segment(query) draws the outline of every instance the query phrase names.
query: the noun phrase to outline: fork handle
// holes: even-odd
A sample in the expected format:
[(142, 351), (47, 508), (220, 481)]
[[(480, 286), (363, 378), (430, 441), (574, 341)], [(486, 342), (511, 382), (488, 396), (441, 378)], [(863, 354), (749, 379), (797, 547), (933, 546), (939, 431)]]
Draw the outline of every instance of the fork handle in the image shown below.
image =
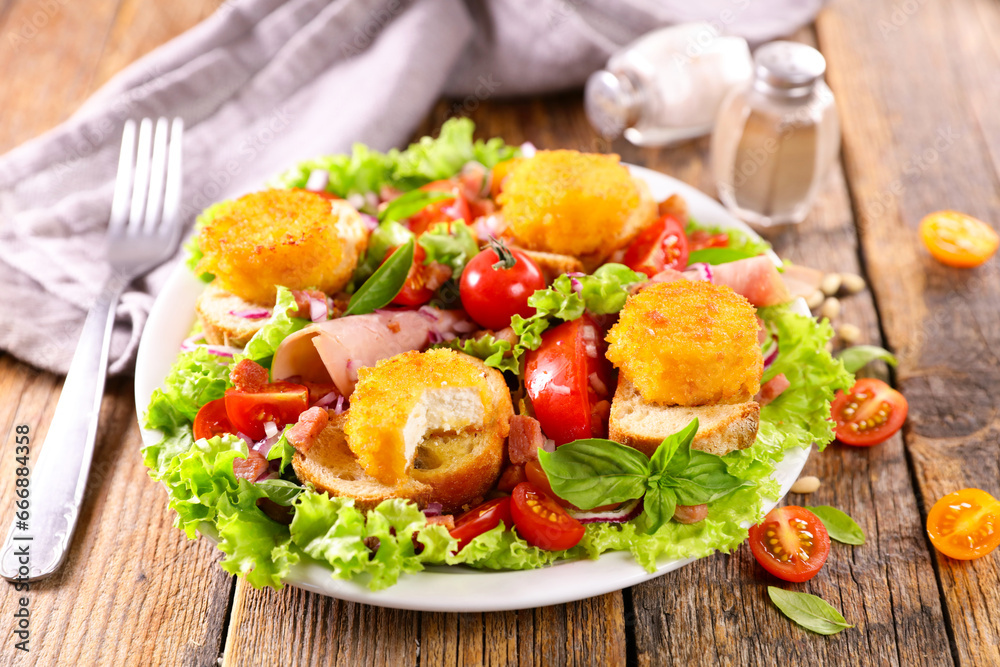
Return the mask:
[(18, 529), (16, 520), (12, 522), (0, 554), (0, 577), (32, 581), (47, 577), (57, 570), (65, 558), (76, 524), (93, 456), (107, 369), (112, 327), (115, 319), (115, 306), (129, 279), (115, 271), (105, 283), (87, 317), (40, 454), (30, 473), (28, 530)]

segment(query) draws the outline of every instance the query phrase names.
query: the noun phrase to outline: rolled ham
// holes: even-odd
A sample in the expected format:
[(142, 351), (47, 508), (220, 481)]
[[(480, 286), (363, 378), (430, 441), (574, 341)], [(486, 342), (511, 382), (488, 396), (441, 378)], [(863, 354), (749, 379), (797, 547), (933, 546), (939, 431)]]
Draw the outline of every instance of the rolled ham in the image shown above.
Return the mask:
[(764, 307), (784, 303), (790, 300), (791, 296), (780, 274), (771, 259), (765, 255), (712, 266), (712, 283), (728, 286), (746, 298), (755, 307)]
[(424, 349), (434, 340), (474, 330), (475, 326), (461, 310), (442, 310), (426, 307), (416, 311), (389, 311), (344, 317), (310, 325), (284, 339), (275, 353), (271, 370), (272, 378), (281, 379), (297, 376), (302, 380), (313, 382), (333, 382), (344, 397), (352, 393), (358, 378), (358, 369), (373, 366), (378, 361), (412, 350)]

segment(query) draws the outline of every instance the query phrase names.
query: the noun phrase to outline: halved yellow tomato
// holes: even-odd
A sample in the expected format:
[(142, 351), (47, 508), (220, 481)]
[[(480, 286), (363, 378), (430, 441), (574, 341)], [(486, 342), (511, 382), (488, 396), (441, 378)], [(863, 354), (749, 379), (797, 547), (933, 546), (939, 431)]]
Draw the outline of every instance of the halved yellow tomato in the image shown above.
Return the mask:
[(928, 516), (927, 523), (927, 531), (934, 546), (942, 553), (955, 559), (968, 560), (979, 558), (988, 554), (1000, 545), (1000, 502), (988, 493), (979, 489), (969, 488), (946, 495), (935, 503)]
[(921, 221), (919, 230), (922, 241), (934, 258), (949, 266), (960, 268), (971, 268), (981, 265), (991, 257), (1000, 246), (1000, 236), (987, 224), (975, 218), (958, 212), (945, 210), (929, 214)]

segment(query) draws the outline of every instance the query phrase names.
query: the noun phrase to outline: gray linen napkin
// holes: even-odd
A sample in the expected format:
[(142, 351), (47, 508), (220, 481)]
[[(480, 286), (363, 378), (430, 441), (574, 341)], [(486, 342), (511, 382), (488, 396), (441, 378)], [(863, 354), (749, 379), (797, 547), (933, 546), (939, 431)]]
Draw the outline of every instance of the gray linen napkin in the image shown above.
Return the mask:
[[(701, 19), (757, 42), (786, 34), (812, 19), (823, 0), (776, 0), (768, 4), (739, 0), (684, 1), (626, 0), (230, 0), (206, 21), (134, 63), (110, 81), (62, 125), (0, 157), (0, 347), (29, 364), (63, 374), (68, 368), (86, 312), (109, 271), (102, 259), (102, 243), (109, 212), (122, 125), (128, 117), (182, 116), (185, 120), (184, 224), (212, 202), (257, 189), (272, 176), (302, 160), (322, 154), (342, 152), (358, 141), (382, 150), (404, 143), (441, 94), (479, 99), (575, 88), (623, 44), (658, 26)], [(111, 372), (128, 371), (153, 298), (176, 263), (176, 258), (137, 283), (122, 298), (113, 340)]]

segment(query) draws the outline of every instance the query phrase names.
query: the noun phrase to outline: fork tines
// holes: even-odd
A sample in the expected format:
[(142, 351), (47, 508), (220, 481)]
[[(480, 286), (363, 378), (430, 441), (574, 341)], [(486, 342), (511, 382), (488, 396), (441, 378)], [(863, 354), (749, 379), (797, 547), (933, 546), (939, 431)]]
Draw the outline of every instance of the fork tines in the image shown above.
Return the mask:
[(172, 121), (162, 117), (157, 120), (154, 135), (152, 118), (144, 118), (139, 124), (137, 141), (135, 120), (127, 120), (124, 126), (117, 178), (109, 225), (109, 235), (170, 234), (177, 221), (182, 180), (181, 157), (182, 152), (183, 120), (175, 117)]

